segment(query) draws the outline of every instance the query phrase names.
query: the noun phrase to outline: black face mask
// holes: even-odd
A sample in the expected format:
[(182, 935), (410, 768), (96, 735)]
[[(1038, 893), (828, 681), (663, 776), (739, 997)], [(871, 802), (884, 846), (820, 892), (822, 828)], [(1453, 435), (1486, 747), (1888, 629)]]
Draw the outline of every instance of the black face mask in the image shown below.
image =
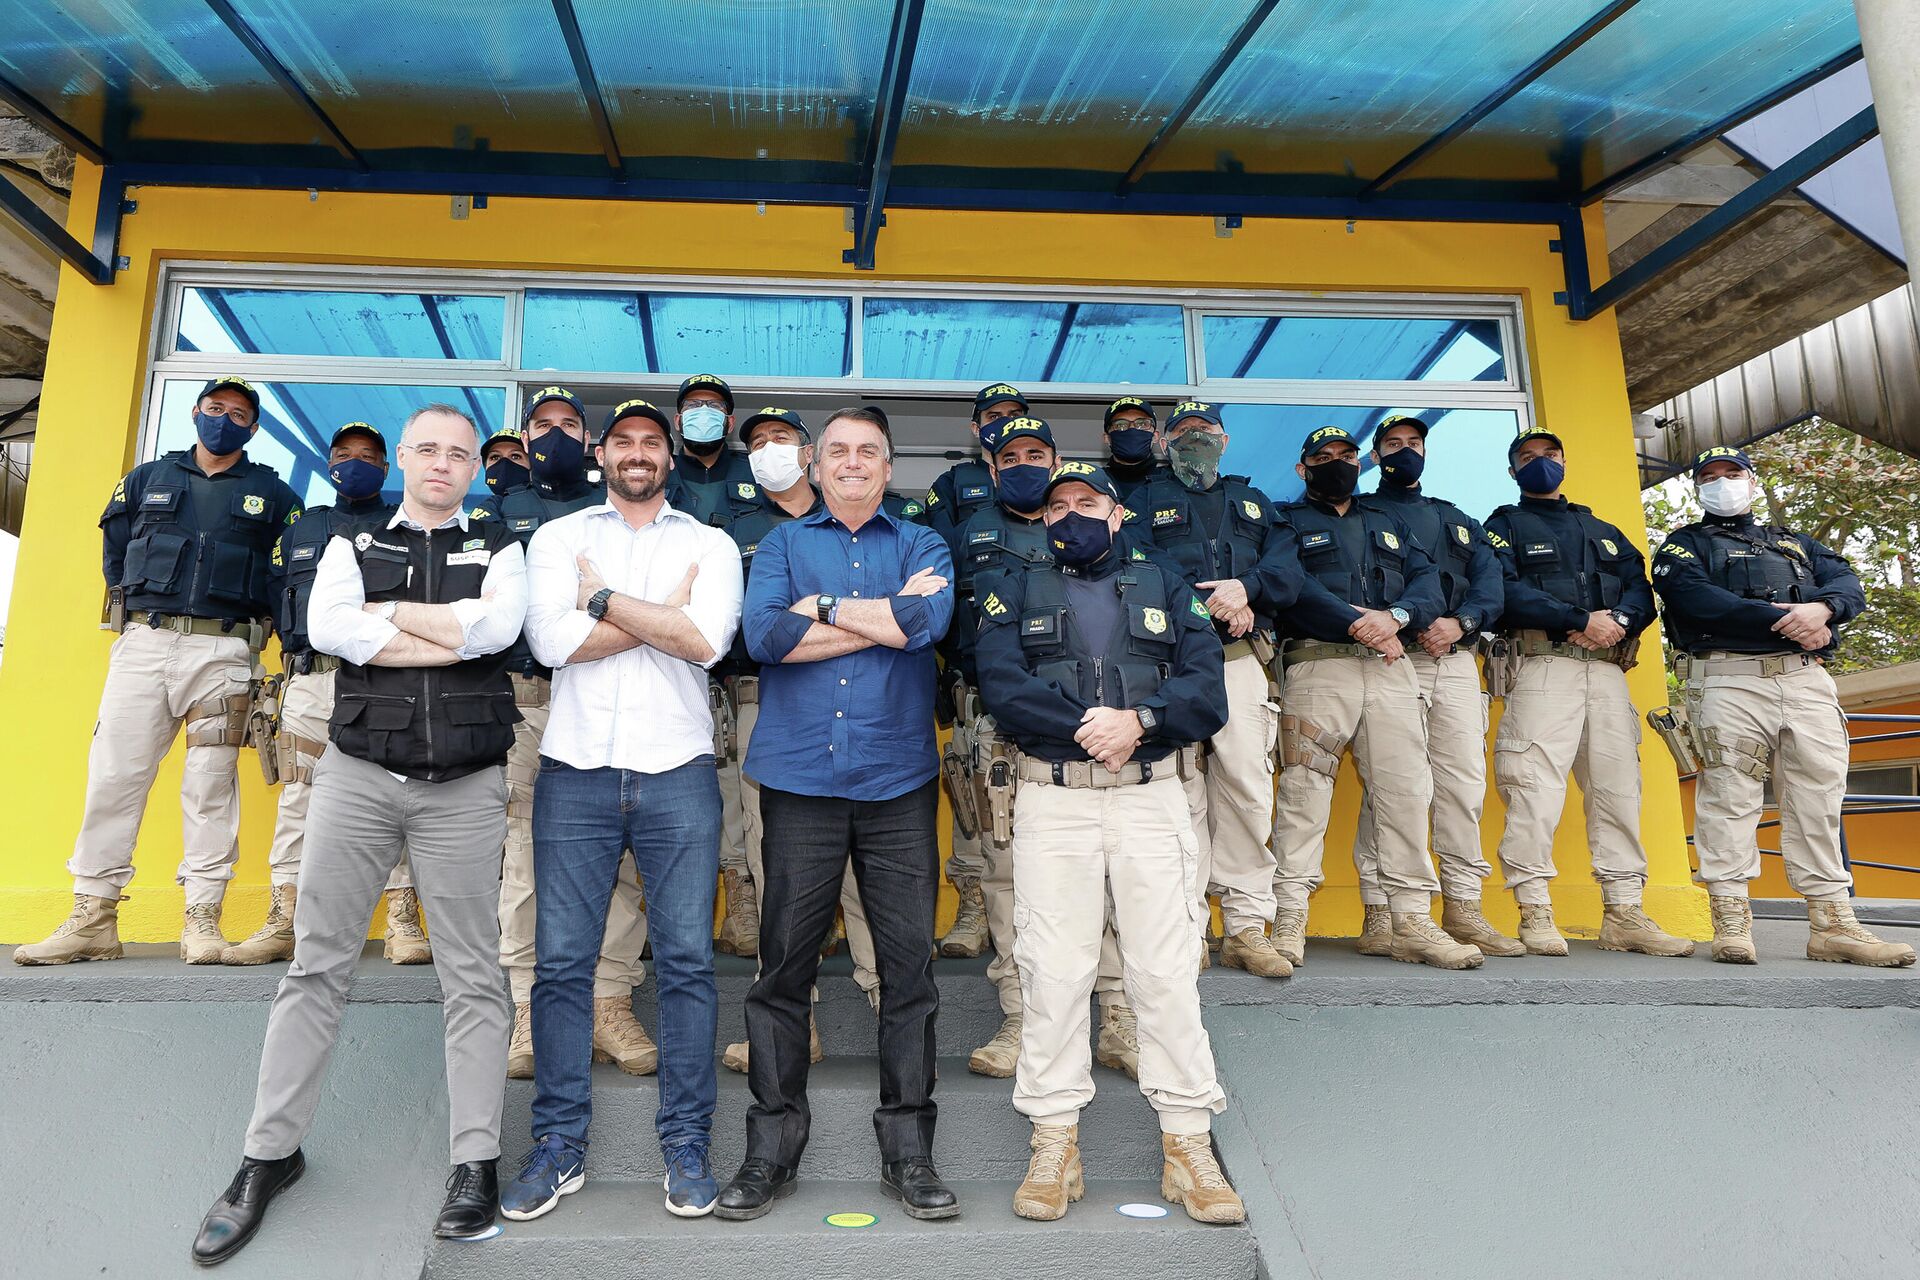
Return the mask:
[(486, 484), (492, 493), (501, 494), (525, 487), (531, 482), (529, 468), (507, 458), (499, 458), (485, 468)]
[(1344, 459), (1335, 459), (1307, 466), (1307, 486), (1314, 495), (1332, 502), (1346, 501), (1354, 493), (1360, 474), (1358, 462)]
[(1087, 567), (1097, 562), (1113, 550), (1113, 531), (1107, 519), (1093, 517), (1077, 512), (1070, 511), (1048, 524), (1049, 539), (1056, 559), (1059, 563), (1075, 567)]
[(1147, 428), (1123, 427), (1110, 431), (1107, 438), (1113, 461), (1124, 465), (1141, 465), (1151, 462), (1153, 458), (1153, 431)]
[(552, 487), (566, 486), (585, 476), (586, 447), (584, 442), (559, 429), (548, 431), (528, 445), (532, 458), (532, 474), (543, 483)]
[(1390, 484), (1401, 487), (1411, 487), (1418, 483), (1424, 469), (1425, 456), (1411, 449), (1404, 447), (1381, 456), (1380, 464), (1383, 480)]

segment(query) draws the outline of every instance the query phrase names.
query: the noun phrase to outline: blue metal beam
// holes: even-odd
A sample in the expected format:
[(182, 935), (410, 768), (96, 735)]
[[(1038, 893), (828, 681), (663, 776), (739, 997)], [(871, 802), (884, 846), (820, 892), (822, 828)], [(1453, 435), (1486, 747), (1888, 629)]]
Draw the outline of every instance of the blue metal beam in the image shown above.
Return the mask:
[(1869, 105), (1782, 165), (1772, 171), (1584, 296), (1572, 296), (1570, 310), (1574, 319), (1586, 319), (1631, 298), (1658, 282), (1660, 278), (1791, 190), (1878, 134), (1878, 125), (1874, 106)]
[(1079, 313), (1081, 304), (1077, 302), (1068, 304), (1065, 308), (1054, 340), (1038, 381), (1049, 382), (1054, 380), (1056, 369)]
[(553, 8), (563, 34), (579, 83), (580, 90), (610, 168), (616, 173), (624, 173), (625, 165), (579, 24), (572, 0), (553, 0)]
[(113, 274), (110, 262), (101, 260), (71, 235), (24, 191), (4, 177), (0, 177), (0, 214), (5, 214), (18, 224), (28, 237), (39, 243), (96, 284), (112, 283)]
[(204, 0), (207, 5), (290, 99), (294, 101), (325, 135), (334, 148), (357, 168), (364, 171), (370, 168), (363, 157), (268, 47), (228, 0)]
[(1142, 179), (1172, 139), (1215, 87), (1278, 4), (1278, 0), (1259, 0), (1182, 102), (1162, 124), (1127, 171), (1117, 189), (1117, 193), (1124, 195)]
[(1856, 45), (1829, 61), (1748, 102), (1731, 114), (1698, 128), (1656, 152), (1599, 181), (1582, 193), (1576, 202), (1584, 206), (1630, 184), (1651, 171), (1660, 168), (1860, 60), (1863, 55), (1862, 46)]
[(1446, 146), (1522, 91), (1634, 7), (1638, 0), (1615, 0), (1605, 7), (1445, 128), (1429, 138), (1386, 169), (1359, 193), (1364, 197), (1376, 194), (1429, 156)]
[(78, 155), (96, 164), (105, 164), (108, 158), (102, 148), (66, 122), (23, 88), (4, 77), (0, 77), (0, 100)]
[(854, 248), (843, 252), (843, 260), (862, 270), (872, 270), (878, 233), (884, 219), (894, 153), (909, 87), (926, 0), (896, 0), (887, 56), (876, 97), (875, 116), (868, 135), (860, 197), (854, 204)]

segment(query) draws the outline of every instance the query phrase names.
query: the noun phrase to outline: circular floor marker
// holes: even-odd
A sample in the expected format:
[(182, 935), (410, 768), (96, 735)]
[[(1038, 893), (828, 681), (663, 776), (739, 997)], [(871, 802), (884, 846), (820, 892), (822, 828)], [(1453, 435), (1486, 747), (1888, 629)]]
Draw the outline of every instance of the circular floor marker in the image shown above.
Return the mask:
[(503, 1234), (503, 1227), (497, 1221), (484, 1231), (475, 1235), (463, 1237), (457, 1237), (451, 1238), (457, 1243), (477, 1243), (493, 1239)]
[(1140, 1202), (1132, 1202), (1119, 1205), (1116, 1211), (1123, 1216), (1140, 1219), (1154, 1219), (1166, 1217), (1170, 1211), (1163, 1205)]
[(850, 1229), (866, 1228), (876, 1224), (878, 1218), (871, 1213), (861, 1212), (838, 1212), (827, 1215), (823, 1220), (826, 1225), (837, 1228)]

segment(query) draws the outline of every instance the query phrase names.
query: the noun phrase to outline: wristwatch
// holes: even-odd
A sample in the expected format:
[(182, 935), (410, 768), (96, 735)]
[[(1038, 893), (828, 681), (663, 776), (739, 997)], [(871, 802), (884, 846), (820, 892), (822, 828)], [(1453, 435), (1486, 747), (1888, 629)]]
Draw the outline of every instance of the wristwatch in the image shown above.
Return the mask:
[(1156, 713), (1149, 707), (1143, 704), (1132, 707), (1142, 726), (1144, 734), (1153, 734), (1159, 728), (1159, 719)]
[(1410, 624), (1411, 619), (1408, 611), (1396, 606), (1387, 610), (1399, 627), (1404, 628)]
[(615, 593), (612, 588), (603, 588), (590, 597), (586, 606), (586, 611), (591, 619), (597, 621), (605, 619), (611, 600)]
[(1631, 619), (1629, 615), (1623, 610), (1615, 609), (1610, 611), (1610, 616), (1624, 629), (1630, 629)]
[(822, 594), (817, 597), (816, 612), (818, 621), (824, 624), (832, 624), (834, 612), (840, 602), (837, 596), (826, 594)]
[(376, 616), (385, 621), (392, 622), (396, 615), (399, 601), (390, 600), (382, 604), (377, 612)]
[(1478, 634), (1480, 629), (1479, 619), (1472, 615), (1460, 614), (1455, 616), (1455, 620), (1461, 629), (1463, 636), (1473, 636)]

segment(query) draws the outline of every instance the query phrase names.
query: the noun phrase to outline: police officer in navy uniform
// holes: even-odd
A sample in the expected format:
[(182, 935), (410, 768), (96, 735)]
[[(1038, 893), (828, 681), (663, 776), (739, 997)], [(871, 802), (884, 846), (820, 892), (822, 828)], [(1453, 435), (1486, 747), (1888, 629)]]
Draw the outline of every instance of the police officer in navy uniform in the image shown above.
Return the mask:
[[(1488, 705), (1476, 656), (1482, 633), (1497, 621), (1504, 597), (1500, 565), (1479, 523), (1448, 500), (1429, 493), (1420, 482), (1426, 460), (1428, 425), (1420, 418), (1402, 415), (1385, 418), (1375, 430), (1372, 454), (1381, 476), (1377, 493), (1358, 498), (1360, 505), (1389, 507), (1407, 525), (1416, 544), (1436, 562), (1443, 601), (1439, 617), (1424, 631), (1403, 633), (1399, 639), (1420, 681), (1433, 779), (1431, 842), (1438, 861), (1443, 907), (1441, 927), (1457, 941), (1477, 947), (1485, 956), (1524, 956), (1524, 946), (1491, 927), (1481, 909), (1482, 884), (1493, 873), (1483, 854), (1480, 824), (1486, 790)], [(1365, 917), (1358, 946), (1363, 955), (1390, 955), (1391, 924), (1387, 898), (1379, 882), (1371, 795), (1364, 797), (1353, 849)]]
[[(1227, 714), (1221, 651), (1206, 610), (1176, 569), (1132, 558), (1119, 534), (1122, 513), (1113, 484), (1098, 467), (1068, 462), (1040, 489), (1051, 559), (1006, 560), (1004, 568), (978, 577), (980, 630), (975, 658), (986, 705), (1018, 752), (1011, 860), (1021, 922), (1013, 944), (1028, 1003), (1018, 1051), (1014, 1106), (1033, 1123), (1030, 1168), (1013, 1201), (1017, 1215), (1040, 1220), (1059, 1219), (1083, 1187), (1077, 1119), (1094, 1092), (1088, 1052), (1088, 994), (1096, 986), (1108, 916), (1113, 920), (1129, 998), (1138, 1012), (1141, 1087), (1158, 1114), (1163, 1144), (1162, 1193), (1201, 1222), (1239, 1222), (1245, 1210), (1216, 1162), (1208, 1136), (1212, 1115), (1224, 1109), (1196, 987), (1202, 905), (1193, 888), (1200, 858), (1176, 761), (1221, 727)], [(1003, 462), (998, 471), (1003, 504), (1026, 480)], [(1002, 458), (1024, 419), (1003, 424)]]
[(301, 510), (300, 498), (269, 467), (246, 458), (244, 449), (258, 427), (261, 399), (245, 379), (225, 375), (208, 381), (192, 406), (197, 443), (137, 467), (118, 483), (101, 518), (104, 572), (120, 637), (114, 642), (89, 755), (85, 808), (69, 869), (75, 880), (75, 908), (47, 940), (15, 950), (17, 964), (48, 964), (120, 956), (116, 908), (134, 872), (133, 853), (152, 780), (184, 720), (187, 763), (182, 775), (183, 855), (177, 873), (187, 901), (180, 951), (189, 964), (216, 964), (228, 944), (220, 929), (221, 906), (237, 853), (239, 810), (235, 765), (248, 725), (252, 669), (272, 623), (271, 554), (276, 538)]
[(1648, 861), (1639, 836), (1641, 788), (1638, 718), (1624, 676), (1635, 661), (1639, 635), (1654, 619), (1654, 600), (1640, 551), (1619, 528), (1562, 495), (1566, 454), (1559, 436), (1541, 426), (1520, 432), (1509, 446), (1509, 470), (1521, 490), (1521, 501), (1495, 509), (1484, 526), (1502, 565), (1504, 587), (1505, 709), (1495, 742), (1495, 780), (1507, 814), (1498, 857), (1520, 908), (1520, 940), (1531, 955), (1568, 954), (1552, 913), (1553, 839), (1564, 807), (1569, 769), (1577, 774), (1584, 796), (1588, 848), (1604, 905), (1599, 948), (1673, 957), (1692, 955), (1694, 943), (1665, 933), (1645, 912), (1642, 903)]
[(690, 513), (703, 524), (724, 528), (735, 517), (751, 513), (759, 504), (760, 495), (746, 454), (728, 448), (727, 437), (733, 424), (735, 400), (729, 384), (713, 374), (697, 374), (683, 380), (675, 400), (682, 445), (675, 459), (666, 500), (676, 509)]
[[(336, 431), (330, 443), (328, 477), (339, 496), (334, 504), (307, 508), (277, 540), (272, 556), (276, 630), (280, 634), (284, 679), (279, 695), (280, 712), (273, 746), (281, 788), (269, 861), (271, 900), (267, 919), (254, 935), (222, 952), (222, 964), (251, 965), (292, 958), (293, 920), (313, 770), (326, 745), (339, 658), (313, 649), (308, 634), (308, 605), (320, 558), (330, 538), (348, 525), (375, 517), (387, 510), (382, 490), (389, 469), (385, 436), (368, 422), (350, 422)], [(431, 962), (431, 948), (422, 928), (410, 871), (403, 858), (388, 881), (386, 957), (399, 965)]]
[(1138, 397), (1127, 396), (1112, 401), (1104, 412), (1103, 427), (1109, 458), (1105, 468), (1119, 495), (1123, 506), (1129, 506), (1140, 489), (1151, 480), (1168, 474), (1167, 464), (1155, 455), (1159, 437), (1157, 418), (1151, 403)]
[(1793, 817), (1781, 826), (1781, 851), (1789, 881), (1809, 902), (1808, 958), (1883, 967), (1914, 965), (1913, 947), (1880, 940), (1857, 921), (1849, 900), (1853, 885), (1839, 836), (1851, 745), (1833, 679), (1826, 669), (1840, 641), (1840, 627), (1866, 609), (1864, 588), (1844, 557), (1807, 535), (1757, 521), (1751, 513), (1759, 492), (1751, 459), (1737, 447), (1717, 446), (1698, 455), (1692, 473), (1706, 516), (1669, 534), (1654, 556), (1653, 585), (1662, 602), (1665, 628), (1675, 650), (1700, 768), (1695, 810), (1696, 878), (1709, 892), (1714, 932), (1711, 958), (1722, 963), (1757, 963), (1747, 883), (1761, 873), (1756, 834), (1767, 782), (1773, 782), (1782, 812)]
[[(992, 472), (983, 455), (958, 461), (935, 479), (925, 498), (925, 522), (943, 536), (953, 549), (959, 531), (974, 513), (991, 505), (994, 501)], [(1029, 404), (1023, 393), (1008, 383), (989, 384), (977, 393), (970, 423), (971, 436), (979, 446), (983, 426), (992, 421), (1028, 414)]]
[(531, 484), (530, 460), (526, 450), (524, 437), (518, 427), (506, 426), (493, 433), (484, 443), (481, 457), (485, 481), (491, 495), (497, 498), (527, 487)]
[(1175, 406), (1166, 424), (1169, 471), (1143, 484), (1126, 510), (1133, 539), (1180, 568), (1209, 610), (1225, 648), (1225, 677), (1229, 709), (1226, 726), (1211, 739), (1204, 781), (1210, 850), (1203, 845), (1201, 892), (1218, 890), (1226, 937), (1221, 949), (1221, 963), (1268, 977), (1288, 977), (1294, 960), (1266, 937), (1274, 918), (1273, 777), (1279, 710), (1273, 701), (1272, 642), (1275, 617), (1292, 604), (1300, 587), (1300, 568), (1289, 531), (1278, 522), (1271, 502), (1243, 476), (1220, 474), (1220, 462), (1228, 441), (1219, 412), (1211, 402), (1189, 401)]
[[(506, 663), (521, 717), (507, 762), (508, 820), (500, 903), (500, 959), (507, 972), (516, 1015), (507, 1066), (510, 1078), (533, 1078), (533, 1052), (530, 999), (534, 977), (536, 912), (532, 836), (532, 800), (541, 740), (549, 715), (551, 671), (535, 661), (523, 634), (508, 652)], [(522, 429), (531, 464), (531, 485), (487, 497), (475, 509), (482, 519), (499, 519), (524, 548), (541, 524), (604, 501), (604, 486), (591, 480), (584, 404), (567, 388), (552, 386), (536, 391), (524, 410)], [(645, 980), (641, 954), (646, 935), (642, 893), (631, 858), (622, 859), (595, 981), (595, 1051), (631, 1074), (648, 1074), (657, 1068), (658, 1051), (632, 1013), (632, 992)], [(645, 401), (631, 400), (615, 408), (607, 425), (633, 412), (664, 422), (665, 414)]]

